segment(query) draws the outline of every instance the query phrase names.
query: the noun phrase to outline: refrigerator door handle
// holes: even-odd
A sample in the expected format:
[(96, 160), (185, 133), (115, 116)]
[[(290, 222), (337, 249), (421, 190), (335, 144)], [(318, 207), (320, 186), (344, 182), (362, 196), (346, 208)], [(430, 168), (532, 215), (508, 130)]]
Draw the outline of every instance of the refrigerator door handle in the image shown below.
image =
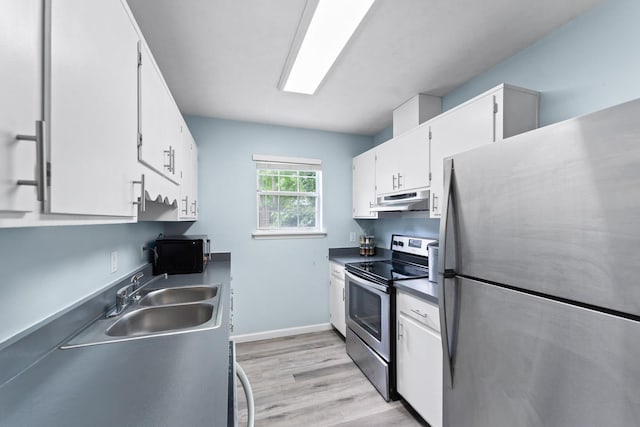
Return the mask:
[[(455, 325), (449, 324), (447, 313), (447, 306), (446, 283), (455, 277), (455, 273), (457, 249), (455, 230), (456, 219), (452, 193), (453, 166), (453, 159), (449, 158), (445, 160), (444, 170), (445, 174), (444, 181), (444, 192), (440, 233), (440, 256), (438, 262), (439, 313), (441, 328), (441, 336), (443, 352), (443, 379), (452, 389), (453, 385), (453, 360), (454, 347)], [(453, 313), (455, 318), (456, 307), (453, 306)], [(454, 296), (454, 304), (456, 299)], [(450, 326), (454, 326), (451, 330)]]

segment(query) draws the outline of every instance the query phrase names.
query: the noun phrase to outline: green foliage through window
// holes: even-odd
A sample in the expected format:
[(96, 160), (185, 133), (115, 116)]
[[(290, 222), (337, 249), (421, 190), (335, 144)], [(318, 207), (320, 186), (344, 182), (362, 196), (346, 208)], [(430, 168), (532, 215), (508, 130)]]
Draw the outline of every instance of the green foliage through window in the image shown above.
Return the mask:
[(258, 229), (269, 230), (292, 229), (315, 230), (320, 228), (320, 196), (319, 192), (321, 172), (317, 170), (258, 169), (257, 177), (258, 205)]

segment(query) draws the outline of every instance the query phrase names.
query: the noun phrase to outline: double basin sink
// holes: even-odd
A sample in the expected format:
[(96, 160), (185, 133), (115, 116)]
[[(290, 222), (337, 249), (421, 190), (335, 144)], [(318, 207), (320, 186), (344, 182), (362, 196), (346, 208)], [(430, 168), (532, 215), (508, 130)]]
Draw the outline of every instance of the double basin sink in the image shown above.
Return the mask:
[(137, 302), (133, 303), (118, 316), (110, 318), (102, 317), (91, 324), (61, 347), (63, 349), (126, 341), (156, 336), (179, 334), (217, 328), (221, 322), (221, 313), (219, 309), (220, 293), (220, 285), (196, 285), (192, 286), (175, 287), (145, 291)]

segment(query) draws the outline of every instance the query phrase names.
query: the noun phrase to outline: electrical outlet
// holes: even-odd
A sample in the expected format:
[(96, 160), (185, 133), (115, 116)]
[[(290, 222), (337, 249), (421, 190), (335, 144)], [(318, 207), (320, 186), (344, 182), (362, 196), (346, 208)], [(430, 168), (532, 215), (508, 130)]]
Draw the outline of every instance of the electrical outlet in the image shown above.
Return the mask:
[(356, 232), (353, 232), (353, 231), (349, 233), (349, 242), (355, 242), (356, 240)]
[(111, 273), (115, 273), (117, 271), (118, 267), (118, 252), (116, 251), (112, 251), (110, 255), (111, 264), (111, 268), (110, 269)]

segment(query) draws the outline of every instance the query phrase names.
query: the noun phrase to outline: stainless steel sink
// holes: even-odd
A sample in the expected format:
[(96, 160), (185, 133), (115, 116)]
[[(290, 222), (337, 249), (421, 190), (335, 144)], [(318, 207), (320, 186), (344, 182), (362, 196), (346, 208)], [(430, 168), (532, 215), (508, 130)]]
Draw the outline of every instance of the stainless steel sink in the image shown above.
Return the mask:
[(122, 342), (163, 336), (199, 332), (218, 328), (222, 322), (222, 310), (220, 306), (220, 295), (221, 285), (197, 285), (179, 286), (150, 291), (137, 302), (130, 305), (119, 315), (108, 318), (102, 317), (95, 321), (60, 347), (65, 349), (111, 343)]
[(118, 337), (130, 337), (195, 327), (203, 324), (211, 319), (213, 312), (213, 305), (201, 303), (197, 304), (171, 305), (165, 306), (149, 307), (133, 311), (122, 316), (112, 325), (106, 331), (106, 335)]
[(218, 287), (204, 286), (189, 286), (191, 287), (170, 288), (155, 290), (150, 292), (140, 299), (139, 304), (143, 306), (154, 306), (172, 304), (179, 304), (197, 302), (213, 298), (217, 296), (218, 291)]

